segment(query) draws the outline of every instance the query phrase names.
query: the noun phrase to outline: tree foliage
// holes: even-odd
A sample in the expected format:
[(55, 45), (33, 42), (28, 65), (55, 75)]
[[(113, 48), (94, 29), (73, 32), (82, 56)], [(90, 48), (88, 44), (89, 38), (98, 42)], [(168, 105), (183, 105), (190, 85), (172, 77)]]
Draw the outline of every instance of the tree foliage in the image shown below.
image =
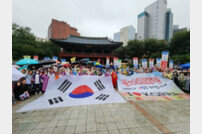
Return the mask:
[(160, 41), (153, 39), (147, 39), (149, 40), (141, 41), (137, 40), (133, 40), (129, 41), (127, 46), (118, 48), (118, 49), (114, 51), (114, 52), (118, 58), (120, 58), (122, 59), (127, 58), (122, 55), (126, 55), (128, 59), (129, 57), (130, 59), (134, 57), (145, 58), (157, 58), (161, 57), (161, 55), (162, 51), (167, 50), (168, 47), (164, 41)]
[(174, 34), (173, 38), (172, 38), (170, 43), (169, 46), (170, 54), (173, 55), (185, 55), (190, 53), (190, 31), (182, 31), (180, 32), (176, 32), (178, 33)]
[(23, 58), (23, 55), (32, 55), (30, 56), (38, 55), (40, 59), (46, 56), (57, 56), (59, 52), (60, 48), (56, 45), (49, 41), (45, 42), (41, 42), (35, 41), (35, 37), (31, 32), (31, 28), (27, 27), (22, 27), (16, 24), (13, 24), (12, 27), (12, 56), (13, 60), (18, 60)]
[(175, 34), (171, 40), (169, 44), (164, 41), (153, 39), (143, 40), (145, 41), (133, 40), (129, 41), (127, 46), (118, 48), (118, 49), (114, 51), (115, 54), (118, 58), (123, 59), (129, 58), (132, 59), (133, 57), (137, 57), (141, 59), (146, 58), (146, 59), (153, 58), (161, 58), (162, 54), (162, 51), (167, 51), (171, 52), (169, 54), (170, 59), (173, 59), (174, 63), (179, 64), (183, 64), (189, 62), (190, 62), (190, 31), (183, 31)]

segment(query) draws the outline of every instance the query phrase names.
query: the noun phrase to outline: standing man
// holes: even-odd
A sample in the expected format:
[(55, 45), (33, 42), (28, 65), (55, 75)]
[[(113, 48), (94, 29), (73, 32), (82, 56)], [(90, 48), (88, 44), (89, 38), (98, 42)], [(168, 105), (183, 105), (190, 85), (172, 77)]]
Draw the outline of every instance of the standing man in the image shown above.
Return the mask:
[(117, 79), (118, 79), (117, 75), (115, 71), (115, 69), (113, 69), (113, 71), (111, 75), (112, 79), (112, 82), (115, 89), (117, 86)]

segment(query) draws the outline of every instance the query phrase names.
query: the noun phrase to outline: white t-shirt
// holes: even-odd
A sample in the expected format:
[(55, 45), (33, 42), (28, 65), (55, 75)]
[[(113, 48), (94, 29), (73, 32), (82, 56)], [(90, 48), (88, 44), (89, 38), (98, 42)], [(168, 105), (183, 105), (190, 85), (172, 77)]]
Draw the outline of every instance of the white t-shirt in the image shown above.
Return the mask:
[(35, 84), (39, 84), (39, 74), (36, 74), (35, 77)]

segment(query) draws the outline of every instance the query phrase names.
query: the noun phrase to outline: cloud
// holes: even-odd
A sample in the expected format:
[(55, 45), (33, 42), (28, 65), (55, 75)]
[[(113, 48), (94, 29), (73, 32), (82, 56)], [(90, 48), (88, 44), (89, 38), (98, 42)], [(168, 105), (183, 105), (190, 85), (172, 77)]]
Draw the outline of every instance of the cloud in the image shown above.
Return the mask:
[[(100, 36), (98, 37), (107, 36), (113, 39), (113, 33), (117, 32), (121, 28), (125, 26), (132, 25), (137, 29), (137, 15), (143, 11), (145, 7), (156, 0), (93, 0), (13, 0), (13, 22), (23, 26), (27, 26), (31, 27), (33, 33), (37, 36), (45, 38), (47, 35), (48, 26), (50, 25), (52, 18), (65, 21), (71, 25), (71, 26), (76, 27), (82, 36)], [(174, 15), (174, 24), (179, 24), (180, 27), (189, 27), (189, 11), (190, 13), (189, 4), (189, 0), (168, 0), (168, 7), (172, 8)]]

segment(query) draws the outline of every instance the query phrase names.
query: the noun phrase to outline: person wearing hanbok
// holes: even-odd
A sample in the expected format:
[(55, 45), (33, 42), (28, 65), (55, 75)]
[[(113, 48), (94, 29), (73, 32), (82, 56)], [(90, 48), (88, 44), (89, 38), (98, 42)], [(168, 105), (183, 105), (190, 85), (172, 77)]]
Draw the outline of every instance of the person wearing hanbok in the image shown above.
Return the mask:
[(62, 69), (61, 75), (65, 76), (66, 74), (65, 69)]
[(83, 71), (84, 70), (80, 69), (78, 76), (83, 76), (84, 74), (83, 75)]
[(113, 71), (111, 75), (112, 79), (112, 82), (115, 89), (117, 86), (117, 79), (118, 79), (117, 75), (115, 71), (115, 69), (113, 69)]
[(49, 78), (47, 75), (47, 72), (45, 72), (42, 76), (43, 81), (42, 90), (44, 93), (46, 90)]
[(110, 75), (110, 70), (109, 70), (105, 73), (105, 77), (109, 77)]
[(90, 76), (95, 76), (94, 71), (92, 69), (90, 72)]

